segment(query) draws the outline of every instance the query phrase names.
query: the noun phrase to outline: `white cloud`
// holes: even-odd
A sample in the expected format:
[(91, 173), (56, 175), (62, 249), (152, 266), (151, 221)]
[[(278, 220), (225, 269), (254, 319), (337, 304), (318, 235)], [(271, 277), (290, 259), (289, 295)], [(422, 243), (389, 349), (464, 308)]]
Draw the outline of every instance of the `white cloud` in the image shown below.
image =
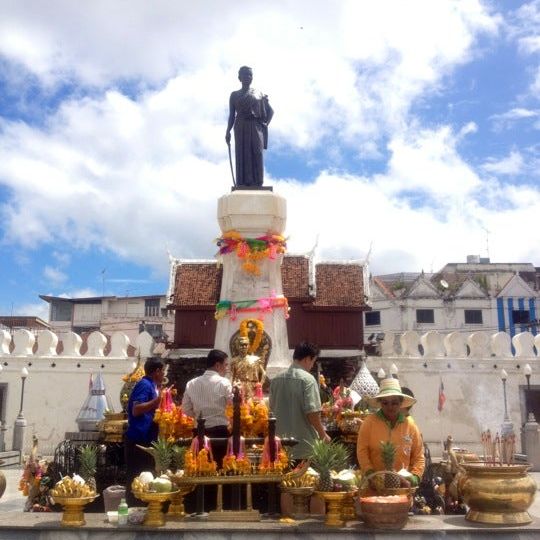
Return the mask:
[(40, 302), (17, 305), (14, 309), (14, 314), (24, 316), (35, 316), (40, 318), (45, 321), (48, 321), (49, 317), (49, 304), (43, 301)]
[(530, 109), (521, 107), (517, 107), (511, 109), (504, 113), (492, 115), (489, 119), (493, 121), (494, 130), (499, 131), (510, 128), (516, 123), (520, 121), (531, 120), (537, 120), (540, 116), (540, 110), (536, 109)]
[(43, 271), (43, 275), (50, 284), (55, 286), (59, 285), (63, 283), (67, 280), (68, 276), (63, 272), (57, 268), (49, 266), (45, 266)]
[(85, 288), (80, 288), (70, 289), (55, 296), (68, 299), (73, 298), (92, 298), (96, 297), (101, 296), (101, 292), (99, 292), (92, 288), (87, 287)]
[(520, 152), (516, 151), (512, 151), (508, 156), (502, 159), (491, 159), (482, 166), (485, 171), (501, 175), (518, 175), (524, 170), (524, 159)]

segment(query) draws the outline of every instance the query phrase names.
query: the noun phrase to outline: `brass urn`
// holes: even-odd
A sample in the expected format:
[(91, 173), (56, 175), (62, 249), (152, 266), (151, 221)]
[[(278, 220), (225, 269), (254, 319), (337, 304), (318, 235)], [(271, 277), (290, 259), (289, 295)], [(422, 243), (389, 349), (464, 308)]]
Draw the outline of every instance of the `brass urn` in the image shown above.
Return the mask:
[(511, 525), (516, 524), (528, 524), (533, 520), (527, 511), (533, 501), (537, 488), (536, 481), (526, 473), (530, 468), (530, 464), (517, 464), (501, 465), (493, 463), (478, 462), (474, 463), (462, 463), (461, 466), (465, 472), (459, 480), (459, 490), (469, 509), (466, 516), (466, 520), (482, 523)]

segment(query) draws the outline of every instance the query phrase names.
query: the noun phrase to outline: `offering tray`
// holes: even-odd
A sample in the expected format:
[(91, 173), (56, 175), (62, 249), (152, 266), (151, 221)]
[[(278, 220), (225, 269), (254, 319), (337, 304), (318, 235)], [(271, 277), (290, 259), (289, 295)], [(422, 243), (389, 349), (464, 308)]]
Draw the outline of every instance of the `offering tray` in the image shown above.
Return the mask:
[(95, 494), (97, 495), (86, 497), (67, 497), (58, 496), (54, 497), (54, 502), (63, 506), (64, 510), (62, 518), (61, 525), (67, 527), (79, 527), (86, 524), (84, 517), (84, 506), (94, 501), (100, 494)]
[[(199, 486), (200, 485), (217, 485), (217, 493), (216, 510), (209, 512), (208, 519), (211, 521), (231, 521), (235, 522), (256, 521), (260, 521), (261, 516), (259, 511), (253, 508), (252, 501), (252, 484), (265, 483), (277, 483), (281, 482), (283, 478), (283, 474), (253, 474), (249, 475), (231, 475), (193, 476), (185, 476), (175, 479), (176, 485), (180, 487), (183, 485)], [(244, 485), (246, 490), (246, 508), (242, 510), (223, 510), (223, 485)]]
[(175, 484), (179, 486), (188, 485), (206, 485), (245, 484), (281, 482), (283, 478), (283, 474), (252, 474), (250, 475), (222, 475), (200, 476), (183, 476), (174, 480)]
[(161, 507), (163, 503), (170, 500), (179, 493), (179, 491), (165, 492), (155, 492), (133, 491), (134, 496), (144, 502), (148, 503), (147, 512), (143, 524), (148, 526), (155, 527), (163, 526), (165, 523), (165, 517)]

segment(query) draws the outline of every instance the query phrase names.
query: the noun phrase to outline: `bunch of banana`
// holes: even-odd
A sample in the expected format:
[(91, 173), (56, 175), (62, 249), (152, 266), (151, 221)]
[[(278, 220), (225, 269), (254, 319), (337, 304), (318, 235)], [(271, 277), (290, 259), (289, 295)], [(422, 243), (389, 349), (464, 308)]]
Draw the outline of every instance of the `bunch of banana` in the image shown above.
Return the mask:
[(303, 487), (316, 487), (318, 482), (318, 477), (310, 474), (304, 474), (301, 476), (295, 476), (288, 472), (284, 477), (281, 483), (281, 487), (290, 487), (294, 488)]
[(131, 487), (133, 492), (145, 492), (149, 491), (150, 486), (150, 482), (144, 482), (138, 477), (136, 477), (132, 482)]
[(52, 497), (70, 497), (74, 498), (91, 497), (96, 495), (96, 491), (86, 483), (82, 483), (67, 476), (55, 484), (50, 493)]

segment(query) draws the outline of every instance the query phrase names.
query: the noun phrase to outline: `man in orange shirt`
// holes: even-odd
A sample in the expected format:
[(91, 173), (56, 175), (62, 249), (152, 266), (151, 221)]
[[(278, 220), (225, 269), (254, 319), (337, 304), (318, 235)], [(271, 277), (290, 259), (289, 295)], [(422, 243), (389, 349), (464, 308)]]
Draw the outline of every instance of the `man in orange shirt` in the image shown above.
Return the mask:
[(371, 401), (370, 405), (380, 407), (377, 411), (366, 418), (360, 427), (357, 443), (357, 457), (363, 474), (368, 475), (373, 472), (386, 469), (381, 454), (380, 442), (393, 442), (396, 449), (393, 469), (397, 472), (405, 468), (412, 475), (407, 479), (403, 478), (401, 482), (402, 486), (417, 486), (424, 472), (425, 462), (422, 437), (416, 424), (407, 420), (401, 409), (412, 406), (417, 400), (402, 393), (398, 380), (393, 378), (382, 380), (379, 393)]

